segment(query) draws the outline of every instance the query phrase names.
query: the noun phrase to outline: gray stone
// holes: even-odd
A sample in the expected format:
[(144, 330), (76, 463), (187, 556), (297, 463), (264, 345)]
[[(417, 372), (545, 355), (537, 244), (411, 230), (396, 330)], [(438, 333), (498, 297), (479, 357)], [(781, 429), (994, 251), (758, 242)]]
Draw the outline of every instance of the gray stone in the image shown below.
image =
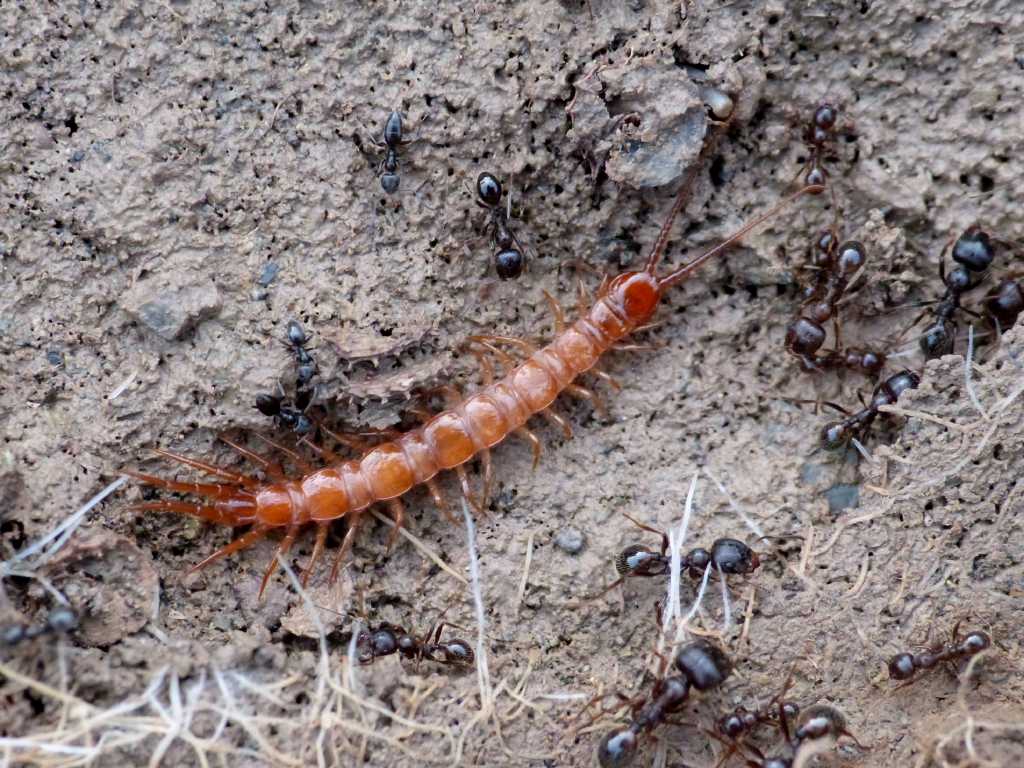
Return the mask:
[(182, 286), (178, 287), (157, 285), (155, 279), (136, 285), (125, 297), (123, 305), (127, 312), (143, 325), (164, 339), (171, 341), (182, 337), (197, 324), (218, 314), (222, 305), (218, 290), (214, 285)]
[(583, 549), (585, 542), (583, 534), (579, 531), (573, 528), (564, 528), (556, 537), (554, 541), (557, 547), (570, 554), (577, 554)]

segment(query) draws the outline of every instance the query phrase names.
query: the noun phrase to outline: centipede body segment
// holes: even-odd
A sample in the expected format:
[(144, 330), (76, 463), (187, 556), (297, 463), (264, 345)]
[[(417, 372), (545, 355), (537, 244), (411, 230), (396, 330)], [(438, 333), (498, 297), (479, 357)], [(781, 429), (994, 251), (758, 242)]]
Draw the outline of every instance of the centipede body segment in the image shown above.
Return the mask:
[[(574, 383), (583, 373), (594, 372), (607, 377), (597, 366), (602, 356), (651, 319), (664, 293), (801, 195), (820, 193), (820, 185), (807, 185), (751, 221), (719, 245), (661, 278), (656, 273), (667, 247), (671, 225), (684, 206), (696, 174), (696, 165), (675, 201), (643, 270), (627, 272), (603, 281), (593, 304), (573, 324), (566, 325), (561, 309), (555, 306), (556, 337), (540, 350), (521, 340), (507, 337), (476, 337), (476, 343), (510, 363), (511, 359), (499, 346), (510, 344), (529, 353), (525, 361), (510, 366), (504, 376), (493, 381), (491, 364), (483, 359), (484, 387), (465, 399), (452, 398), (448, 409), (429, 418), (424, 424), (364, 452), (359, 459), (341, 460), (325, 450), (326, 466), (306, 471), (298, 478), (286, 477), (278, 464), (242, 447), (226, 441), (262, 470), (266, 478), (262, 481), (175, 453), (158, 451), (161, 455), (217, 477), (218, 483), (180, 482), (129, 470), (125, 471), (144, 484), (203, 498), (201, 503), (161, 500), (135, 504), (133, 510), (175, 512), (226, 526), (252, 525), (247, 532), (194, 566), (193, 572), (256, 543), (276, 529), (284, 529), (278, 552), (286, 554), (304, 527), (316, 526), (315, 546), (303, 576), (306, 580), (324, 551), (330, 523), (344, 517), (349, 526), (332, 568), (333, 579), (359, 531), (366, 510), (374, 504), (386, 503), (393, 519), (392, 543), (405, 519), (401, 497), (417, 486), (425, 486), (443, 511), (448, 511), (435, 481), (438, 474), (448, 469), (457, 473), (463, 494), (473, 501), (464, 464), (479, 457), (483, 465), (485, 499), (492, 479), (490, 449), (514, 433), (531, 441), (537, 458), (541, 442), (526, 426), (533, 416), (543, 414), (569, 432), (567, 422), (549, 409), (559, 394), (567, 393), (601, 403), (592, 392)], [(275, 569), (276, 558), (267, 569), (262, 589)]]

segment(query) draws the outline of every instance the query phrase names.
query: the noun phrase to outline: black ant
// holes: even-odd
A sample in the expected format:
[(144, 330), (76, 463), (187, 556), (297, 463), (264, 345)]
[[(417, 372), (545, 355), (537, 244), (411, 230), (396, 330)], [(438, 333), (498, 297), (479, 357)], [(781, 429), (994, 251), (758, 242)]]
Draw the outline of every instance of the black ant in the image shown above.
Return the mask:
[(315, 360), (306, 347), (312, 339), (295, 319), (289, 321), (287, 325), (285, 345), (291, 350), (295, 357), (297, 369), (296, 387), (301, 390), (305, 389), (318, 372), (318, 367)]
[(1024, 291), (1020, 282), (1009, 279), (1004, 279), (997, 285), (996, 290), (984, 301), (985, 315), (998, 335), (1013, 327), (1024, 308)]
[(478, 176), (476, 189), (478, 198), (477, 204), (489, 211), (488, 227), (491, 231), (492, 240), (498, 249), (494, 257), (496, 271), (500, 279), (509, 279), (521, 276), (525, 263), (525, 250), (509, 226), (509, 211), (501, 208), (502, 185), (492, 173), (484, 172)]
[(992, 641), (988, 634), (979, 630), (971, 630), (961, 640), (958, 633), (959, 621), (953, 628), (950, 642), (934, 646), (928, 650), (916, 654), (901, 652), (892, 657), (888, 663), (888, 672), (891, 680), (905, 681), (899, 688), (914, 682), (918, 672), (931, 669), (943, 662), (951, 662), (972, 657), (991, 647)]
[[(804, 303), (797, 318), (786, 329), (785, 348), (797, 358), (802, 369), (807, 372), (820, 372), (825, 369), (849, 369), (875, 379), (884, 367), (887, 358), (884, 353), (868, 350), (839, 348), (837, 311), (838, 305), (852, 278), (864, 265), (866, 258), (864, 246), (857, 241), (849, 241), (837, 246), (837, 238), (831, 230), (825, 230), (818, 237), (815, 244), (816, 252), (812, 258), (812, 266), (817, 269), (815, 284), (804, 290)], [(827, 337), (823, 324), (831, 319), (835, 323), (837, 348), (818, 354)]]
[(398, 172), (398, 149), (402, 146), (411, 142), (403, 140), (403, 129), (401, 113), (393, 110), (390, 114), (385, 123), (383, 131), (383, 142), (370, 139), (376, 148), (385, 154), (378, 168), (378, 173), (382, 189), (389, 194), (393, 194), (399, 189), (400, 179)]
[[(312, 391), (299, 391), (297, 395), (295, 405), (291, 405), (282, 391), (280, 395), (261, 394), (256, 397), (255, 406), (261, 413), (278, 421), (285, 427), (299, 434), (308, 434), (314, 430), (314, 422), (304, 413), (311, 400)], [(298, 407), (302, 402), (306, 403), (302, 407)]]
[[(760, 565), (760, 559), (757, 553), (744, 543), (734, 538), (719, 538), (714, 541), (710, 551), (701, 546), (681, 555), (680, 568), (689, 572), (691, 576), (699, 578), (710, 565), (725, 575), (747, 575), (754, 572)], [(627, 514), (623, 513), (626, 518), (642, 529), (661, 536), (661, 551), (655, 551), (646, 545), (632, 544), (624, 548), (616, 558), (615, 565), (620, 577), (600, 594), (606, 593), (630, 577), (656, 577), (670, 573), (671, 558), (668, 554), (669, 540), (666, 533), (644, 524)]]
[(635, 759), (640, 735), (653, 731), (657, 726), (669, 722), (669, 715), (679, 712), (689, 698), (691, 687), (704, 693), (719, 686), (732, 673), (732, 664), (723, 651), (705, 640), (698, 640), (679, 648), (673, 663), (679, 673), (667, 677), (661, 676), (655, 681), (651, 694), (631, 701), (632, 719), (628, 726), (606, 733), (598, 746), (598, 759), (602, 768), (620, 768), (629, 764)]
[(792, 674), (787, 679), (781, 691), (765, 706), (752, 710), (739, 706), (719, 718), (715, 725), (717, 733), (709, 732), (711, 736), (729, 745), (729, 750), (719, 762), (719, 766), (724, 765), (735, 752), (739, 751), (744, 737), (749, 735), (761, 725), (769, 725), (779, 728), (788, 744), (791, 738), (789, 723), (796, 720), (800, 713), (800, 708), (794, 701), (783, 699), (792, 682)]
[(57, 606), (50, 611), (44, 624), (32, 627), (19, 624), (12, 624), (0, 629), (0, 646), (11, 647), (46, 634), (56, 634), (65, 635), (77, 629), (79, 625), (78, 617), (74, 610), (67, 606)]
[(778, 756), (767, 758), (755, 747), (747, 746), (756, 756), (756, 760), (747, 760), (747, 768), (794, 768), (796, 756), (802, 746), (810, 742), (828, 739), (836, 741), (842, 736), (848, 736), (860, 749), (866, 749), (849, 730), (845, 716), (836, 708), (827, 704), (817, 704), (809, 707), (799, 715), (797, 727), (791, 740), (787, 738), (788, 746), (794, 756)]
[(468, 642), (457, 638), (441, 642), (440, 638), (445, 622), (439, 622), (419, 638), (397, 625), (384, 624), (373, 630), (360, 632), (356, 640), (360, 664), (372, 664), (377, 658), (398, 653), (406, 659), (414, 659), (418, 665), (420, 661), (425, 660), (453, 666), (463, 667), (473, 664), (475, 657), (474, 651)]
[(934, 321), (920, 338), (919, 345), (927, 360), (934, 359), (953, 352), (956, 328), (953, 316), (961, 307), (962, 295), (976, 286), (979, 276), (988, 270), (994, 259), (994, 250), (989, 236), (977, 226), (971, 226), (956, 240), (952, 250), (952, 258), (959, 265), (946, 274), (944, 259), (940, 259), (940, 276), (946, 287), (946, 291), (933, 310)]
[(805, 165), (806, 171), (804, 178), (804, 186), (826, 186), (828, 177), (823, 163), (827, 149), (835, 140), (839, 109), (832, 104), (824, 103), (815, 109), (811, 122), (807, 125), (804, 134), (804, 139), (810, 155)]
[[(848, 415), (845, 419), (828, 423), (821, 431), (821, 446), (827, 450), (835, 450), (843, 447), (853, 438), (867, 431), (878, 415), (882, 406), (895, 404), (903, 392), (917, 388), (920, 383), (920, 377), (912, 371), (904, 370), (891, 376), (879, 384), (875, 389), (870, 403), (860, 411)], [(845, 409), (833, 403), (825, 403), (833, 408), (848, 413)]]

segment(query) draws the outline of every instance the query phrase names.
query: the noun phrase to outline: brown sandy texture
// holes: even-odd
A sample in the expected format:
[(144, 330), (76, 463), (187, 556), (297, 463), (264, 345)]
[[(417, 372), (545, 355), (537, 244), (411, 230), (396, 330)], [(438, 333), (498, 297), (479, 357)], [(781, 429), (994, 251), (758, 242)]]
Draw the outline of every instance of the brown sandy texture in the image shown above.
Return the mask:
[[(822, 99), (842, 106), (841, 138), (829, 166), (844, 235), (866, 242), (870, 262), (842, 316), (848, 343), (891, 343), (919, 311), (906, 305), (939, 295), (938, 256), (949, 240), (976, 220), (1005, 241), (1024, 242), (1020, 205), (1024, 15), (1017, 2), (799, 2), (263, 3), (112, 3), (5, 4), (0, 17), (0, 546), (5, 560), (55, 527), (128, 465), (178, 472), (146, 452), (157, 446), (224, 463), (238, 461), (214, 437), (223, 430), (272, 430), (252, 401), (295, 373), (281, 338), (291, 317), (313, 334), (322, 392), (316, 411), (358, 429), (398, 424), (410, 393), (453, 379), (472, 388), (476, 365), (461, 344), (473, 332), (547, 339), (552, 327), (542, 290), (572, 306), (577, 278), (638, 263), (656, 237), (678, 180), (696, 156), (707, 124), (701, 88), (712, 84), (734, 95), (738, 119), (702, 173), (668, 260), (711, 246), (778, 198), (807, 156), (799, 132)], [(732, 581), (732, 624), (722, 637), (738, 669), (722, 691), (687, 706), (679, 719), (706, 726), (726, 707), (771, 697), (792, 668), (796, 700), (835, 702), (862, 743), (815, 759), (830, 766), (1009, 766), (1022, 762), (1022, 403), (1022, 334), (982, 338), (970, 395), (960, 354), (924, 366), (913, 352), (898, 362), (923, 371), (923, 382), (866, 441), (875, 461), (855, 464), (813, 450), (825, 415), (779, 398), (820, 398), (852, 405), (871, 387), (854, 376), (807, 378), (781, 350), (784, 329), (800, 301), (796, 280), (813, 234), (834, 219), (827, 194), (786, 211), (665, 299), (649, 352), (613, 355), (607, 365), (624, 390), (609, 392), (610, 419), (567, 401), (574, 439), (540, 425), (546, 453), (534, 472), (528, 446), (514, 440), (496, 451), (499, 486), (477, 533), (488, 675), (388, 660), (352, 671), (344, 657), (355, 622), (395, 622), (422, 631), (444, 611), (453, 635), (477, 640), (466, 535), (418, 492), (409, 497), (409, 533), (452, 569), (447, 572), (405, 537), (387, 554), (385, 524), (367, 525), (338, 588), (326, 588), (326, 567), (312, 581), (325, 636), (283, 572), (257, 597), (272, 541), (183, 580), (184, 570), (227, 542), (231, 533), (168, 514), (129, 514), (135, 486), (102, 504), (39, 575), (51, 579), (83, 614), (82, 631), (0, 650), (0, 762), (12, 765), (372, 765), (589, 766), (610, 716), (574, 739), (568, 722), (597, 691), (640, 691), (657, 633), (651, 603), (665, 596), (662, 580), (635, 580), (595, 601), (586, 599), (612, 580), (614, 553), (639, 536), (623, 511), (664, 529), (678, 521), (691, 476), (700, 475), (687, 547), (728, 535), (756, 538), (702, 470), (710, 470), (765, 535), (796, 535), (750, 579)], [(943, 668), (899, 691), (884, 676), (884, 660), (897, 650), (946, 637), (957, 620), (988, 629), (1000, 643), (959, 681)], [(479, 171), (494, 171), (513, 194), (513, 226), (531, 254), (519, 281), (497, 282), (471, 189)], [(669, 726), (645, 741), (636, 765), (713, 766), (724, 749), (692, 726)], [(370, 144), (394, 107), (418, 141), (401, 149), (399, 194), (382, 193)], [(9, 577), (0, 600), (4, 621), (42, 622), (53, 601), (39, 579)], [(713, 580), (696, 628), (722, 634), (723, 600)], [(987, 285), (1021, 264), (1004, 244)], [(289, 562), (301, 568), (313, 544), (304, 536)], [(683, 576), (684, 609), (695, 589)]]

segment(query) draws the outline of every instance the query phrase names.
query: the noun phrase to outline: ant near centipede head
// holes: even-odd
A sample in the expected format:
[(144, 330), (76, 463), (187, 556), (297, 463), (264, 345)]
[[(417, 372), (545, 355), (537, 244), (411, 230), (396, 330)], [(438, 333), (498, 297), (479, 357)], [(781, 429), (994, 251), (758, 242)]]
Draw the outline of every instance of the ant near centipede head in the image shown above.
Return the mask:
[(511, 192), (507, 198), (507, 203), (504, 209), (501, 205), (503, 190), (501, 183), (493, 173), (483, 172), (478, 175), (476, 186), (476, 204), (488, 211), (488, 220), (486, 227), (493, 245), (498, 249), (494, 256), (495, 269), (499, 278), (505, 280), (519, 277), (522, 273), (526, 262), (526, 250), (509, 224), (511, 217)]

